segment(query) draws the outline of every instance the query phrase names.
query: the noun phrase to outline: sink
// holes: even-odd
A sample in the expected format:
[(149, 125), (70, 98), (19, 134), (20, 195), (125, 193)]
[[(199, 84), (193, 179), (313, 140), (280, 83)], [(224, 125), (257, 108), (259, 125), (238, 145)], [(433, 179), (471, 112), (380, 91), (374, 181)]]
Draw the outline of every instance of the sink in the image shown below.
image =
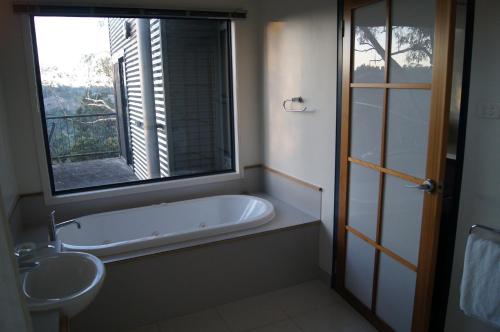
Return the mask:
[(86, 253), (74, 252), (63, 252), (34, 259), (40, 263), (38, 267), (22, 275), (22, 284), (29, 311), (40, 311), (57, 310), (68, 317), (72, 317), (80, 312), (88, 306), (96, 296), (102, 285), (105, 275), (105, 267), (101, 260), (94, 256)]

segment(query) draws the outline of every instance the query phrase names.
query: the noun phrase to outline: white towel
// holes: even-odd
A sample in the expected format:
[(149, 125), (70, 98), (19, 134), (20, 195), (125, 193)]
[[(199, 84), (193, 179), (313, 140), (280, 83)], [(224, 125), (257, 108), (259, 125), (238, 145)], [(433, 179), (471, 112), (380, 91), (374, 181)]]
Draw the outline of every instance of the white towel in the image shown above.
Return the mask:
[(485, 238), (473, 232), (468, 239), (466, 248), (461, 288), (460, 308), (468, 315), (490, 323), (500, 328), (500, 244), (491, 240)]

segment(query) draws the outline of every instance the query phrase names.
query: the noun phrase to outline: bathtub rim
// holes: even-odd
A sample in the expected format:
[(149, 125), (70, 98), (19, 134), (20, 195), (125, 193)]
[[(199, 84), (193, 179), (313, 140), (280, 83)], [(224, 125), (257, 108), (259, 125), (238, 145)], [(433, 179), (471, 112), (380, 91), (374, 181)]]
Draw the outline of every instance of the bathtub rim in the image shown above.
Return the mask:
[[(164, 202), (142, 206), (135, 207), (115, 210), (95, 213), (78, 217), (73, 219), (78, 220), (85, 217), (89, 216), (114, 214), (114, 213), (131, 210), (140, 210), (149, 208), (153, 207), (157, 207), (174, 204), (185, 204), (188, 202), (198, 201), (201, 200), (205, 200), (217, 197), (248, 197), (257, 199), (263, 202), (270, 202), (268, 198), (264, 198), (264, 195), (240, 194), (224, 194), (222, 195), (211, 195), (202, 197), (182, 199), (168, 202)], [(58, 233), (64, 228), (59, 228), (56, 232)]]
[[(259, 227), (272, 221), (275, 217), (276, 213), (274, 204), (265, 198), (253, 195), (241, 194), (234, 194), (232, 195), (217, 195), (155, 204), (133, 208), (103, 212), (89, 215), (90, 216), (104, 216), (130, 210), (139, 211), (149, 209), (153, 207), (162, 207), (173, 204), (191, 204), (199, 201), (208, 200), (216, 198), (243, 197), (247, 199), (256, 200), (264, 204), (266, 208), (270, 212), (259, 218), (255, 217), (251, 218), (244, 223), (235, 223), (223, 224), (201, 229), (180, 232), (173, 235), (168, 233), (161, 236), (148, 236), (135, 239), (104, 244), (87, 246), (67, 244), (60, 238), (63, 251), (71, 252), (76, 251), (83, 251), (101, 257), (124, 254), (140, 250), (144, 250), (182, 242), (208, 238), (220, 235), (237, 232)], [(175, 239), (166, 243), (158, 243), (171, 236)], [(127, 250), (118, 250), (123, 246), (128, 244)], [(61, 228), (56, 231), (58, 235), (64, 229)], [(247, 224), (247, 227), (241, 228), (242, 224)], [(187, 238), (189, 234), (192, 234), (191, 238)], [(75, 225), (69, 225), (65, 227), (72, 227)], [(87, 217), (83, 215), (81, 218)], [(221, 232), (220, 230), (227, 230)]]

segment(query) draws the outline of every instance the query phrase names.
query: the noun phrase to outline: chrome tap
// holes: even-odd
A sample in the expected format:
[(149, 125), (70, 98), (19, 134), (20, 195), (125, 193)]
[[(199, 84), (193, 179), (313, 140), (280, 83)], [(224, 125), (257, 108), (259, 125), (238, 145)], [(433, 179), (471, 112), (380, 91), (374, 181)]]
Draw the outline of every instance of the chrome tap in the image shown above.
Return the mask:
[(81, 224), (76, 219), (72, 219), (56, 224), (55, 211), (54, 209), (50, 214), (50, 218), (48, 230), (49, 235), (49, 239), (52, 243), (53, 242), (57, 241), (57, 237), (56, 230), (60, 228), (74, 223), (78, 227), (76, 228), (81, 229)]
[(16, 257), (17, 263), (19, 270), (20, 273), (24, 273), (32, 270), (39, 267), (40, 263), (37, 261), (30, 260), (32, 259), (34, 249), (18, 249), (20, 250), (15, 250), (14, 254)]
[(28, 261), (26, 262), (18, 261), (19, 272), (22, 273), (28, 272), (39, 267), (40, 265), (41, 264), (37, 261)]

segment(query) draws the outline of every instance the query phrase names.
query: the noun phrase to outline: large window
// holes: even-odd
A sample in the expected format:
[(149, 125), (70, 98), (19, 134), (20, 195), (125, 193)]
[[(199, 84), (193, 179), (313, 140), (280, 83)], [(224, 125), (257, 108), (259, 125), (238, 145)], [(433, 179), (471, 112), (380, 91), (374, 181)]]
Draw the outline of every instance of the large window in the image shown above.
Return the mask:
[(231, 172), (235, 170), (231, 62), (230, 21), (217, 19), (170, 19), (33, 16), (34, 45), (39, 78), (38, 82), (46, 151), (53, 195), (140, 183)]

